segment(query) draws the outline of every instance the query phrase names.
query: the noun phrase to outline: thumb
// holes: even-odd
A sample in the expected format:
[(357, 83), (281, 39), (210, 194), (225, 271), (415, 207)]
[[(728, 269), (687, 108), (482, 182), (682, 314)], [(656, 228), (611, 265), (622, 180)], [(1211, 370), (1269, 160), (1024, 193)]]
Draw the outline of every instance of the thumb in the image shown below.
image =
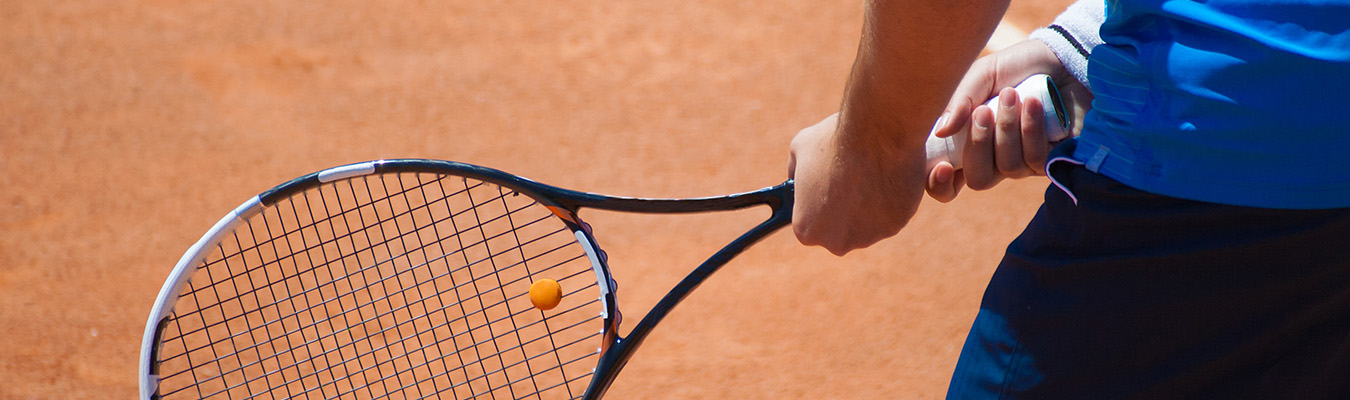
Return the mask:
[(960, 170), (956, 170), (950, 163), (944, 162), (939, 162), (929, 173), (925, 189), (929, 196), (938, 201), (944, 203), (950, 202), (956, 197), (964, 183), (964, 178)]

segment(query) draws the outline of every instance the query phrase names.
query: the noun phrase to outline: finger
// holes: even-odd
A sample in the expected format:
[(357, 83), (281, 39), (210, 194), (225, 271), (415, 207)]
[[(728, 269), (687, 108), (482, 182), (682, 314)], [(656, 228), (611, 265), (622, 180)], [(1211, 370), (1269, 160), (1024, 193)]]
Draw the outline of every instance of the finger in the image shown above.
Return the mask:
[(959, 192), (961, 185), (957, 180), (959, 173), (952, 165), (946, 162), (939, 162), (930, 172), (927, 184), (925, 188), (929, 196), (940, 202), (945, 203), (949, 202), (955, 198)]
[(1027, 168), (1023, 156), (1023, 150), (1021, 126), (1021, 105), (1018, 93), (1013, 88), (1006, 88), (1001, 91), (996, 111), (995, 136), (995, 164), (1000, 175), (1009, 178), (1020, 178), (1031, 175), (1032, 171)]
[(981, 105), (972, 112), (970, 133), (963, 154), (964, 174), (967, 181), (967, 186), (975, 190), (984, 190), (992, 187), (998, 183), (1000, 176), (997, 172), (994, 160), (995, 131), (993, 111), (989, 107)]
[(997, 68), (994, 68), (993, 56), (987, 56), (974, 62), (958, 84), (946, 109), (933, 130), (932, 135), (945, 138), (953, 135), (959, 132), (969, 124), (969, 118), (973, 109), (993, 96), (993, 90), (996, 78)]
[(1053, 146), (1049, 141), (1044, 129), (1046, 122), (1042, 110), (1043, 106), (1038, 98), (1030, 97), (1024, 103), (1021, 123), (1022, 131), (1021, 130), (1023, 148), (1022, 152), (1024, 161), (1027, 168), (1037, 175), (1045, 175), (1044, 167), (1050, 151)]
[(969, 117), (972, 106), (970, 102), (963, 96), (958, 96), (953, 98), (947, 109), (939, 118), (935, 124), (931, 135), (942, 138), (953, 136), (962, 130), (965, 126), (969, 124)]

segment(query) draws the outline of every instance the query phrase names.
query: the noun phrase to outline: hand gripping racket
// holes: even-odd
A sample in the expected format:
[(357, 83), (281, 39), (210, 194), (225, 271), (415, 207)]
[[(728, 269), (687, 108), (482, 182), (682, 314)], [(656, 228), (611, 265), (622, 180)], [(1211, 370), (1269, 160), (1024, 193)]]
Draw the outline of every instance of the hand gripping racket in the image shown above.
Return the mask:
[[(1049, 141), (1053, 143), (1067, 138), (1070, 134), (1070, 122), (1066, 114), (1064, 105), (1057, 87), (1049, 76), (1044, 74), (1036, 74), (1028, 78), (1014, 88), (1022, 100), (1033, 97), (1037, 98), (1042, 106), (1045, 132)], [(927, 160), (927, 170), (931, 170), (938, 162), (947, 161), (956, 169), (961, 169), (963, 164), (962, 157), (968, 134), (963, 131), (945, 138), (931, 136), (926, 140)], [(984, 104), (992, 108), (996, 108), (1000, 98), (996, 96)]]
[[(790, 222), (793, 193), (792, 182), (736, 195), (691, 199), (640, 199), (584, 193), (542, 184), (493, 169), (446, 161), (386, 160), (338, 167), (298, 178), (257, 195), (225, 216), (183, 255), (160, 292), (148, 320), (139, 361), (141, 399), (246, 398), (363, 399), (388, 398), (599, 399), (653, 328), (702, 281), (747, 247)], [(772, 215), (711, 256), (667, 293), (626, 337), (619, 337), (616, 284), (589, 225), (577, 215), (583, 209), (657, 213), (684, 213), (741, 209), (767, 205)], [(530, 286), (545, 279), (557, 282), (562, 299), (547, 311), (532, 304)]]

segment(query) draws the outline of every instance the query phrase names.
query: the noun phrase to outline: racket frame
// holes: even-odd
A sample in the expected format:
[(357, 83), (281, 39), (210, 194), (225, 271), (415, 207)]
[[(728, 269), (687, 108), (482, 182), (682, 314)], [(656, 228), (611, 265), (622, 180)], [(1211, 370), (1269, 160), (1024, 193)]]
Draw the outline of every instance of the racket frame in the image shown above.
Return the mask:
[[(308, 174), (277, 186), (249, 199), (223, 217), (185, 252), (168, 276), (152, 307), (143, 336), (139, 361), (140, 399), (158, 399), (159, 371), (158, 355), (162, 337), (176, 302), (198, 266), (211, 254), (212, 248), (241, 223), (282, 199), (327, 183), (379, 173), (438, 173), (459, 176), (501, 186), (531, 197), (552, 211), (573, 232), (592, 264), (601, 294), (603, 330), (599, 361), (582, 399), (599, 399), (608, 389), (619, 373), (652, 330), (685, 298), (704, 281), (729, 261), (750, 246), (790, 223), (792, 214), (793, 184), (791, 180), (778, 185), (747, 192), (723, 196), (680, 199), (662, 199), (612, 196), (565, 189), (541, 183), (498, 170), (459, 162), (421, 159), (391, 159), (351, 164)], [(756, 206), (769, 206), (771, 216), (714, 253), (672, 288), (625, 337), (618, 334), (622, 318), (617, 306), (616, 284), (609, 270), (607, 256), (598, 245), (589, 225), (576, 216), (580, 210), (589, 209), (638, 213), (695, 213), (737, 210)]]

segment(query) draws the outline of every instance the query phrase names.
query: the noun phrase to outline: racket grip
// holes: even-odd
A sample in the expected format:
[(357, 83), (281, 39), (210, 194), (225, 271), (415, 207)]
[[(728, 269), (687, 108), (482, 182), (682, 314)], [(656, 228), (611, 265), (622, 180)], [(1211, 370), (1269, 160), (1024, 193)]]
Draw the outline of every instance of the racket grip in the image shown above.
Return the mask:
[[(1040, 101), (1045, 121), (1044, 125), (1047, 137), (1050, 142), (1058, 142), (1068, 137), (1070, 133), (1069, 124), (1058, 88), (1049, 76), (1044, 74), (1036, 74), (1028, 78), (1014, 88), (1022, 100), (1036, 96)], [(927, 157), (926, 170), (930, 171), (939, 162), (946, 161), (958, 170), (962, 168), (962, 155), (967, 139), (968, 131), (963, 131), (945, 138), (930, 135), (926, 143)], [(995, 110), (1000, 97), (996, 96), (984, 103)]]

